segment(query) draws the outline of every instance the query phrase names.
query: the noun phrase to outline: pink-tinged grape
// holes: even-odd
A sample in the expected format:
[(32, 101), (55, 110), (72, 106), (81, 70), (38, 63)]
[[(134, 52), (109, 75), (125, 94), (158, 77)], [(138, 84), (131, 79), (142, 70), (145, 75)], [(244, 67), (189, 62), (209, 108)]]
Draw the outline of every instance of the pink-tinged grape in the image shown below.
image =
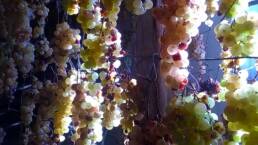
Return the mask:
[[(80, 145), (82, 144), (93, 145), (102, 140), (102, 128), (112, 129), (120, 124), (121, 116), (120, 106), (119, 105), (125, 102), (122, 97), (123, 89), (117, 89), (119, 82), (120, 84), (120, 79), (116, 70), (120, 67), (121, 63), (118, 58), (123, 56), (124, 54), (121, 47), (121, 35), (116, 28), (116, 23), (120, 9), (121, 0), (102, 0), (98, 1), (94, 0), (77, 1), (80, 8), (79, 13), (77, 17), (77, 21), (81, 26), (86, 37), (82, 42), (83, 44), (83, 49), (79, 52), (82, 60), (82, 68), (87, 72), (85, 80), (87, 80), (82, 82), (82, 88), (76, 90), (76, 96), (73, 102), (73, 107), (72, 111), (73, 117), (73, 121), (76, 122), (76, 133), (73, 137), (75, 144)], [(96, 81), (102, 81), (97, 84)], [(71, 13), (77, 12), (75, 11)]]

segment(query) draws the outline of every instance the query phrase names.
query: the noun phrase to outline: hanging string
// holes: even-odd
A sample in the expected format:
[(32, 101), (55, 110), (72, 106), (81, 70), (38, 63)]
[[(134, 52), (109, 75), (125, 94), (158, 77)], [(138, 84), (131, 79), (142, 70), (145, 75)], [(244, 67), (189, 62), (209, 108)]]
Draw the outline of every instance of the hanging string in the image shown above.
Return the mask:
[(228, 60), (243, 59), (258, 59), (258, 56), (248, 56), (244, 57), (233, 57), (219, 58), (211, 58), (199, 59), (196, 61), (215, 61), (224, 60)]

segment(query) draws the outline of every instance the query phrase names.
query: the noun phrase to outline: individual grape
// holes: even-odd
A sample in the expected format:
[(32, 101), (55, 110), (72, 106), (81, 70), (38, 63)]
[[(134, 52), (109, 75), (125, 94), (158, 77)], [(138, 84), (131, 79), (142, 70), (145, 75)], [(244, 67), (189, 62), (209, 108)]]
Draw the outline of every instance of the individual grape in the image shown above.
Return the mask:
[(153, 3), (152, 0), (145, 0), (144, 4), (143, 4), (146, 10), (147, 9), (151, 9), (153, 7)]
[(208, 105), (206, 106), (210, 109), (214, 107), (215, 105), (215, 101), (213, 97), (208, 95), (206, 92), (201, 92), (197, 94), (197, 96), (200, 102), (205, 103), (203, 104)]
[(221, 122), (217, 122), (213, 125), (213, 129), (217, 131), (218, 133), (223, 134), (224, 134), (226, 130), (223, 123)]
[(80, 8), (79, 3), (81, 1), (73, 0), (63, 0), (62, 3), (64, 7), (69, 15), (75, 15), (79, 13)]
[(106, 79), (107, 75), (107, 73), (103, 71), (101, 73), (100, 71), (99, 77), (101, 81), (104, 81)]

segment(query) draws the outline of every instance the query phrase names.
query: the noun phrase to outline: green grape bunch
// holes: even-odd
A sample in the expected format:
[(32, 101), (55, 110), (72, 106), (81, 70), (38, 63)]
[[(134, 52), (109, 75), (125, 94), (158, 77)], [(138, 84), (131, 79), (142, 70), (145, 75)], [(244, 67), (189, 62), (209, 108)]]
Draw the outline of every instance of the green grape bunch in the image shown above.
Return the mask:
[(229, 22), (225, 21), (222, 22), (216, 27), (215, 32), (222, 46), (224, 51), (228, 51), (229, 50), (232, 55), (235, 56), (248, 56), (256, 54), (258, 44), (257, 43), (258, 34), (257, 19), (258, 14), (256, 13), (252, 13), (254, 14), (245, 14), (241, 16), (236, 17), (235, 21), (231, 24)]
[(223, 0), (220, 2), (219, 9), (219, 14), (222, 14), (229, 18), (233, 18), (238, 15), (245, 12), (248, 8), (248, 6), (249, 0)]
[(247, 84), (245, 87), (237, 89), (236, 91), (227, 95), (226, 96), (227, 105), (224, 112), (224, 116), (225, 118), (228, 122), (228, 127), (230, 131), (239, 132), (245, 132), (239, 136), (237, 140), (235, 136), (235, 142), (237, 141), (242, 143), (244, 145), (253, 145), (257, 144), (258, 126), (258, 113), (257, 115), (258, 109), (258, 93), (257, 89), (258, 87), (258, 83), (256, 82), (253, 84)]
[(164, 120), (164, 123), (170, 131), (176, 144), (181, 145), (209, 145), (216, 142), (221, 138), (225, 131), (225, 129), (223, 123), (217, 121), (212, 117), (212, 113), (209, 112), (205, 104), (197, 101), (191, 96), (187, 96), (189, 97), (182, 97), (184, 98), (179, 97), (176, 99), (172, 100), (172, 101), (169, 107), (168, 112)]

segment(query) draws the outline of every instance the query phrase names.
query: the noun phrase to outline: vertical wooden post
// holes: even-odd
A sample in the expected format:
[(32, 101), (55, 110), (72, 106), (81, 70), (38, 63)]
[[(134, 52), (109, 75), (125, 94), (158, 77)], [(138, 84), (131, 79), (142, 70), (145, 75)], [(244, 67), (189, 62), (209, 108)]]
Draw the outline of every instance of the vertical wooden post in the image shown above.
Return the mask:
[[(163, 33), (161, 24), (160, 26), (153, 17), (151, 11), (150, 11), (145, 14), (137, 17), (136, 22), (136, 33), (135, 44), (133, 47), (135, 54), (139, 56), (146, 56), (146, 58), (138, 61), (135, 69), (137, 73), (139, 73), (141, 77), (136, 77), (140, 85), (147, 89), (143, 91), (143, 97), (145, 97), (145, 104), (147, 108), (150, 119), (160, 117), (156, 115), (164, 115), (168, 100), (172, 96), (172, 91), (166, 88), (164, 81), (159, 73), (159, 66), (160, 62), (159, 55), (160, 50), (159, 37)], [(161, 6), (161, 0), (155, 0), (155, 7)], [(143, 78), (142, 77), (149, 77), (150, 80), (146, 80), (142, 82)]]
[[(139, 16), (133, 16), (126, 11), (124, 7), (123, 7), (119, 16), (119, 20), (118, 25), (119, 29), (122, 34), (124, 46), (123, 46), (132, 56), (133, 63), (131, 67), (132, 75), (137, 79), (140, 90), (139, 99), (142, 99), (140, 104), (141, 110), (145, 110), (145, 113), (149, 119), (153, 119), (160, 116), (164, 114), (165, 110), (168, 100), (171, 96), (171, 91), (167, 89), (164, 82), (159, 73), (159, 65), (160, 61), (159, 56), (160, 49), (159, 38), (162, 34), (162, 26), (158, 24), (152, 15), (152, 11), (150, 10), (143, 15)], [(159, 7), (163, 0), (154, 0), (154, 7)]]

